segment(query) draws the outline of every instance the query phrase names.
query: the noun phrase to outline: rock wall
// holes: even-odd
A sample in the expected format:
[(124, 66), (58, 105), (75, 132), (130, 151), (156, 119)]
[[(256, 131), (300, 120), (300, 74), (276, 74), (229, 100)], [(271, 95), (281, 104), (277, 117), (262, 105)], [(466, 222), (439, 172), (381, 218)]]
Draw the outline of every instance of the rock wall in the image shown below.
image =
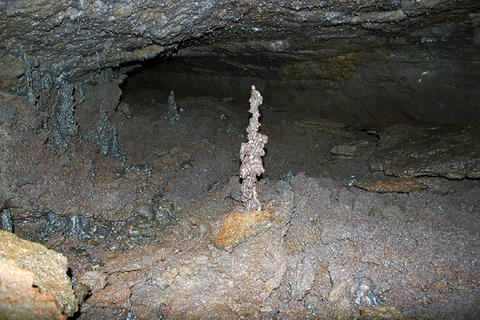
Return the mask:
[[(76, 103), (67, 105), (66, 100), (72, 99), (80, 84), (102, 84), (129, 70), (133, 66), (127, 63), (168, 56), (225, 58), (228, 65), (242, 68), (242, 73), (235, 69), (234, 76), (280, 76), (280, 84), (273, 81), (272, 97), (292, 85), (281, 82), (294, 79), (298, 81), (339, 80), (356, 71), (349, 79), (357, 84), (371, 71), (357, 70), (375, 63), (391, 64), (374, 72), (373, 85), (386, 80), (395, 84), (387, 87), (389, 93), (400, 85), (405, 93), (397, 99), (403, 100), (410, 90), (427, 100), (438, 93), (428, 89), (415, 91), (403, 78), (423, 79), (423, 86), (430, 78), (451, 77), (438, 91), (451, 86), (450, 92), (461, 89), (469, 80), (478, 80), (478, 47), (480, 43), (480, 4), (474, 0), (455, 2), (444, 0), (412, 1), (294, 1), (277, 0), (259, 1), (244, 0), (226, 1), (201, 0), (195, 1), (78, 1), (68, 0), (53, 2), (16, 0), (0, 5), (0, 63), (1, 89), (12, 90), (34, 106), (48, 113), (56, 125), (56, 145), (65, 145), (64, 136), (76, 134), (72, 110)], [(346, 96), (354, 100), (365, 100), (378, 93), (363, 82), (363, 86), (346, 86)], [(321, 85), (317, 83), (307, 86), (311, 90), (342, 91), (344, 86)], [(391, 67), (405, 61), (412, 65), (427, 64), (402, 73), (403, 67)], [(455, 108), (452, 104), (459, 99), (453, 98), (446, 101), (444, 109)], [(478, 86), (465, 90), (467, 95), (478, 92)], [(377, 104), (392, 103), (388, 99), (374, 100)], [(383, 77), (384, 72), (392, 75), (393, 79)], [(367, 91), (365, 95), (359, 95), (355, 90)], [(472, 108), (476, 101), (467, 107), (467, 114)], [(390, 112), (390, 108), (377, 112)]]
[[(252, 80), (264, 94), (269, 107), (299, 114), (339, 120), (348, 124), (376, 121), (426, 120), (479, 124), (480, 71), (480, 4), (474, 0), (455, 2), (444, 0), (414, 1), (290, 1), (210, 0), (188, 1), (79, 1), (67, 0), (54, 2), (18, 0), (0, 4), (0, 101), (2, 145), (2, 190), (0, 194), (1, 209), (12, 207), (13, 202), (28, 205), (18, 191), (23, 190), (37, 200), (48, 193), (35, 185), (43, 180), (44, 169), (59, 177), (51, 168), (60, 162), (65, 178), (48, 190), (59, 188), (71, 177), (81, 177), (70, 164), (78, 159), (73, 154), (97, 152), (112, 158), (121, 166), (125, 160), (115, 127), (111, 122), (120, 101), (121, 92), (118, 87), (125, 79), (125, 74), (135, 69), (141, 61), (157, 57), (158, 68), (145, 75), (137, 85), (145, 89), (156, 88), (168, 92), (174, 88), (178, 97), (201, 95), (241, 98), (247, 97)], [(62, 156), (63, 161), (50, 157), (50, 153)], [(91, 143), (88, 147), (79, 146), (83, 142)], [(41, 206), (30, 209), (42, 211)]]

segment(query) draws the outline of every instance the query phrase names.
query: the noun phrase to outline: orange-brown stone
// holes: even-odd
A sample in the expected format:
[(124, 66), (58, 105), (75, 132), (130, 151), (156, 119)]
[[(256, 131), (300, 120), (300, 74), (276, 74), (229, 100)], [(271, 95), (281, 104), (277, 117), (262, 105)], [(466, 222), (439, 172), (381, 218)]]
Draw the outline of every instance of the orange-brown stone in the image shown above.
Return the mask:
[(238, 245), (251, 237), (255, 236), (267, 229), (271, 226), (271, 216), (269, 211), (257, 211), (237, 212), (235, 211), (227, 216), (221, 226), (218, 235), (213, 241), (216, 246), (230, 252)]

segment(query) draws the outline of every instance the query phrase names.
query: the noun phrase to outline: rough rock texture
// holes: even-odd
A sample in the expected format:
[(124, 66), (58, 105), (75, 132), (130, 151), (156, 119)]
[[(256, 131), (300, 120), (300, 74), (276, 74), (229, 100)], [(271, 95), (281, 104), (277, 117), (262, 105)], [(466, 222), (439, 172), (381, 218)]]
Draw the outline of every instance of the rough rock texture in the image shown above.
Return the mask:
[[(72, 97), (83, 90), (81, 85), (102, 84), (133, 68), (127, 62), (143, 60), (159, 56), (163, 62), (169, 56), (182, 58), (173, 70), (177, 75), (162, 76), (166, 91), (191, 91), (229, 95), (249, 91), (245, 83), (256, 83), (273, 105), (284, 106), (296, 101), (309, 110), (327, 117), (352, 121), (387, 121), (411, 119), (439, 121), (441, 117), (448, 117), (456, 122), (478, 124), (478, 88), (479, 4), (474, 0), (455, 2), (444, 0), (414, 1), (291, 1), (279, 0), (259, 1), (241, 0), (161, 1), (58, 1), (54, 3), (16, 0), (1, 5), (0, 32), (0, 72), (3, 90), (12, 88), (33, 106), (45, 111), (52, 117), (52, 138), (56, 147), (66, 146), (66, 136), (75, 134), (78, 129), (73, 121), (73, 109), (78, 101), (70, 101)], [(316, 109), (321, 103), (322, 111)]]
[[(72, 316), (77, 309), (77, 301), (74, 295), (70, 279), (67, 275), (68, 262), (66, 257), (37, 243), (33, 243), (19, 238), (14, 234), (0, 230), (0, 256), (4, 259), (10, 259), (14, 261), (14, 265), (19, 269), (12, 269), (13, 265), (6, 260), (5, 262), (10, 271), (16, 273), (20, 272), (19, 276), (22, 277), (20, 270), (25, 270), (31, 272), (30, 274), (23, 272), (23, 279), (20, 277), (18, 285), (31, 286), (30, 281), (42, 291), (53, 294), (61, 310), (65, 315)], [(47, 304), (49, 299), (47, 295), (37, 295), (40, 301), (46, 300), (46, 306), (47, 310), (41, 310), (40, 317), (52, 307)], [(25, 306), (19, 306), (19, 312), (24, 312)], [(31, 292), (35, 291), (30, 289), (24, 292), (26, 295)], [(2, 302), (8, 305), (8, 299)], [(35, 304), (31, 303), (34, 305), (32, 312), (35, 312)], [(36, 301), (33, 296), (30, 300)], [(11, 289), (16, 290), (14, 285)], [(15, 280), (11, 283), (15, 285)], [(61, 318), (61, 316), (57, 314), (57, 317)]]
[(476, 37), (469, 25), (475, 22), (478, 3), (472, 0), (458, 3), (442, 0), (416, 2), (412, 1), (363, 1), (353, 2), (319, 1), (210, 1), (166, 1), (159, 3), (153, 0), (137, 2), (85, 1), (78, 2), (66, 0), (49, 4), (41, 1), (28, 2), (17, 0), (2, 5), (3, 14), (0, 23), (2, 49), (7, 59), (11, 77), (18, 76), (21, 62), (25, 68), (69, 79), (99, 69), (117, 65), (123, 62), (148, 58), (188, 42), (197, 40), (223, 42), (235, 40), (241, 45), (258, 49), (274, 51), (291, 51), (291, 47), (304, 50), (315, 43), (336, 38), (342, 44), (346, 35), (351, 43), (362, 44), (366, 38), (369, 43), (385, 42), (390, 38), (396, 38), (401, 42), (404, 35), (413, 34), (415, 38), (424, 42), (437, 42), (457, 31), (467, 40), (467, 36)]
[[(52, 156), (46, 146), (38, 143), (34, 153), (28, 144), (10, 144), (3, 155), (13, 158), (20, 163), (27, 163), (42, 154), (50, 154), (50, 162), (38, 172), (31, 172), (36, 185), (11, 183), (19, 190), (55, 190), (57, 196), (45, 192), (31, 203), (11, 197), (4, 204), (12, 214), (14, 230), (23, 237), (35, 239), (67, 256), (76, 288), (83, 284), (92, 294), (81, 304), (80, 319), (142, 318), (147, 319), (171, 316), (181, 318), (241, 317), (328, 318), (343, 314), (357, 315), (367, 305), (357, 306), (355, 302), (356, 278), (369, 277), (376, 285), (375, 291), (387, 304), (397, 308), (406, 317), (422, 316), (460, 319), (468, 313), (478, 315), (478, 291), (479, 181), (474, 179), (452, 180), (436, 178), (451, 191), (436, 193), (431, 188), (407, 193), (375, 193), (348, 186), (349, 177), (353, 175), (360, 181), (385, 180), (383, 173), (368, 171), (367, 160), (375, 151), (378, 138), (343, 124), (314, 118), (287, 117), (265, 107), (262, 129), (272, 138), (265, 159), (266, 176), (258, 182), (259, 198), (270, 213), (270, 228), (247, 238), (230, 253), (217, 248), (213, 243), (227, 215), (241, 209), (238, 148), (245, 139), (247, 95), (241, 109), (234, 101), (226, 102), (213, 99), (176, 99), (182, 122), (174, 126), (165, 115), (168, 97), (136, 91), (137, 99), (132, 99), (132, 91), (126, 96), (130, 111), (130, 118), (122, 111), (112, 112), (111, 121), (118, 129), (118, 139), (127, 158), (126, 163), (104, 156), (93, 143), (71, 144), (89, 157), (67, 157), (68, 153)], [(335, 145), (357, 145), (358, 156), (331, 155), (330, 151)], [(25, 176), (25, 167), (11, 166), (8, 174), (19, 179)], [(19, 112), (13, 119), (16, 134), (25, 128)], [(18, 139), (32, 138), (28, 129)], [(330, 293), (337, 284), (341, 291), (336, 295)], [(45, 204), (45, 210), (34, 206), (39, 203)], [(91, 178), (80, 184), (80, 177)]]
[[(300, 175), (291, 178), (289, 183), (282, 181), (261, 183), (260, 194), (272, 216), (272, 226), (267, 230), (246, 240), (229, 253), (215, 247), (212, 242), (219, 230), (230, 201), (225, 200), (231, 189), (240, 187), (238, 181), (232, 180), (230, 184), (218, 190), (189, 218), (183, 220), (165, 235), (163, 245), (152, 244), (105, 259), (105, 266), (96, 270), (97, 276), (107, 277), (107, 287), (93, 294), (84, 307), (83, 318), (107, 317), (117, 310), (129, 310), (141, 320), (164, 316), (178, 318), (245, 318), (266, 317), (327, 319), (335, 317), (345, 319), (354, 316), (398, 318), (412, 317), (465, 319), (479, 314), (478, 303), (478, 241), (473, 241), (480, 235), (466, 230), (468, 222), (458, 218), (469, 215), (469, 211), (458, 212), (453, 205), (440, 209), (435, 201), (426, 202), (424, 196), (373, 194), (359, 189), (345, 187), (329, 179), (315, 179)], [(368, 278), (369, 288), (362, 288), (363, 295), (356, 292), (361, 289), (356, 281)], [(373, 295), (378, 303), (385, 302), (381, 307), (368, 308)]]
[[(331, 318), (361, 315), (363, 307), (355, 304), (355, 278), (369, 277), (376, 285), (376, 292), (391, 308), (376, 309), (398, 317), (454, 318), (478, 317), (478, 180), (411, 180), (412, 183), (387, 183), (383, 172), (369, 172), (366, 159), (382, 152), (385, 140), (380, 129), (380, 152), (377, 137), (355, 130), (367, 123), (422, 120), (480, 125), (480, 3), (477, 0), (142, 0), (142, 1), (81, 0), (0, 2), (0, 211), (9, 212), (15, 234), (40, 242), (68, 256), (78, 296), (88, 299), (81, 305), (80, 318)], [(212, 245), (227, 214), (239, 210), (238, 157), (247, 119), (243, 116), (251, 84), (255, 84), (265, 98), (262, 124), (270, 139), (264, 160), (266, 171), (259, 185), (260, 199), (271, 215), (271, 228), (247, 238), (229, 253)], [(451, 144), (437, 149), (433, 158), (397, 143), (395, 146), (407, 152), (387, 158), (392, 174), (438, 175), (450, 178), (476, 177), (474, 147), (454, 148)], [(168, 118), (166, 100), (173, 89), (179, 117)], [(354, 181), (369, 183), (366, 190), (394, 193), (375, 193), (350, 187)], [(424, 161), (405, 167), (406, 157), (418, 154)], [(467, 158), (450, 161), (460, 152)], [(399, 141), (410, 132), (394, 135)]]
[(480, 149), (478, 144), (471, 142), (480, 140), (480, 127), (429, 124), (403, 123), (386, 126), (378, 129), (377, 133), (380, 137), (378, 150), (371, 156), (368, 163), (371, 170), (376, 171), (382, 171), (387, 175), (408, 177), (417, 176), (442, 176), (450, 179), (475, 178), (480, 178)]
[(40, 291), (39, 287), (34, 287), (35, 277), (33, 273), (22, 268), (17, 267), (13, 260), (0, 257), (0, 314), (3, 319), (60, 319), (66, 319), (59, 307), (57, 301), (52, 293), (44, 291)]
[(248, 211), (244, 212), (234, 212), (226, 216), (224, 221), (220, 227), (219, 233), (213, 241), (216, 246), (230, 252), (239, 244), (252, 237), (269, 228), (271, 224), (270, 217), (270, 213), (267, 211)]
[(428, 186), (419, 181), (411, 180), (401, 180), (399, 181), (380, 181), (370, 182), (356, 181), (352, 184), (359, 188), (369, 191), (384, 193), (385, 192), (397, 192), (408, 193), (413, 191), (417, 191), (428, 188)]

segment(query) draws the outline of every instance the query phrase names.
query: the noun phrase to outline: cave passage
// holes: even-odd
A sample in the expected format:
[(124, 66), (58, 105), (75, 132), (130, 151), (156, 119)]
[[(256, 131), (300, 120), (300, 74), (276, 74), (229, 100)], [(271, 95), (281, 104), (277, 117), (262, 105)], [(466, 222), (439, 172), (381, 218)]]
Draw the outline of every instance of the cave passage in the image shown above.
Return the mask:
[[(23, 2), (14, 0), (0, 6), (0, 172), (0, 317), (79, 319), (475, 319), (480, 317), (480, 12), (478, 0), (382, 1), (185, 0), (99, 1)], [(251, 85), (263, 95), (259, 132), (268, 136), (263, 163), (265, 171), (256, 181), (261, 211), (244, 208), (239, 172), (241, 143), (246, 143)]]

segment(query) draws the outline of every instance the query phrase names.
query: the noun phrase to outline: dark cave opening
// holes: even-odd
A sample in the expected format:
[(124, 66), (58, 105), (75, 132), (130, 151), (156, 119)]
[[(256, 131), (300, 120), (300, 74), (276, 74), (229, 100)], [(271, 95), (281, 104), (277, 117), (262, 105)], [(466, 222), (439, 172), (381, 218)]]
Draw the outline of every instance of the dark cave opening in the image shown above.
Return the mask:
[[(372, 155), (380, 137), (412, 130), (422, 132), (427, 126), (446, 125), (461, 131), (464, 125), (475, 125), (479, 123), (478, 100), (478, 62), (454, 61), (445, 57), (445, 47), (428, 44), (414, 48), (410, 45), (399, 45), (386, 48), (369, 47), (347, 54), (336, 51), (327, 55), (301, 53), (297, 56), (275, 52), (252, 53), (242, 56), (226, 53), (199, 52), (195, 53), (178, 51), (174, 57), (153, 59), (131, 72), (121, 86), (123, 107), (127, 106), (128, 112), (160, 117), (166, 112), (168, 96), (172, 90), (182, 116), (211, 116), (193, 123), (201, 129), (197, 134), (212, 142), (225, 141), (231, 146), (221, 145), (220, 149), (228, 149), (231, 154), (236, 153), (247, 123), (249, 88), (253, 84), (263, 93), (264, 103), (261, 108), (263, 129), (271, 138), (264, 161), (270, 168), (264, 176), (276, 180), (290, 172), (346, 180), (351, 176), (372, 179), (373, 164), (367, 164), (366, 160)], [(464, 148), (474, 136), (448, 142)], [(431, 141), (421, 132), (425, 144), (435, 145), (440, 136), (434, 133)], [(426, 169), (413, 175), (436, 175)], [(398, 168), (387, 175), (403, 175)], [(229, 141), (234, 130), (238, 137)], [(437, 153), (427, 148), (421, 152)], [(405, 122), (405, 128), (394, 127)], [(216, 137), (223, 130), (224, 138)], [(414, 139), (421, 139), (414, 136), (404, 139)], [(435, 150), (443, 150), (439, 144)], [(423, 159), (434, 163), (435, 159)]]
[(448, 46), (427, 43), (418, 45), (366, 46), (351, 52), (313, 48), (306, 53), (256, 52), (242, 55), (208, 48), (202, 52), (180, 51), (171, 58), (161, 57), (148, 61), (132, 73), (123, 85), (124, 97), (131, 91), (159, 92), (159, 99), (166, 100), (171, 89), (178, 98), (212, 97), (217, 100), (246, 101), (249, 95), (249, 86), (254, 83), (264, 96), (266, 108), (307, 118), (320, 118), (355, 126), (369, 124), (413, 121), (470, 125), (480, 125), (480, 118), (478, 110), (480, 91), (479, 84), (480, 62), (463, 57), (453, 57), (446, 52), (453, 49)]

